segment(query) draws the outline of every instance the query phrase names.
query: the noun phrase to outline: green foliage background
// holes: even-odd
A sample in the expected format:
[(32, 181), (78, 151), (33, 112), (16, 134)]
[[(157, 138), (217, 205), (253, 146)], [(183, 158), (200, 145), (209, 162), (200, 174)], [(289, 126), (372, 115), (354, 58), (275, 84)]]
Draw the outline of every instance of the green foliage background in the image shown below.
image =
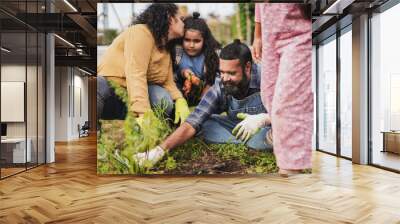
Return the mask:
[[(237, 38), (242, 37), (246, 40), (247, 29), (248, 29), (246, 21), (246, 5), (250, 6), (249, 7), (250, 26), (249, 32), (251, 32), (251, 39), (246, 41), (251, 44), (253, 40), (254, 26), (255, 26), (254, 17), (255, 16), (254, 11), (255, 7), (255, 3), (251, 2), (252, 3), (238, 3), (239, 17), (240, 22), (234, 14), (231, 18), (231, 32), (233, 37)], [(239, 21), (241, 30), (240, 31), (240, 35), (237, 29), (237, 21), (238, 23)]]

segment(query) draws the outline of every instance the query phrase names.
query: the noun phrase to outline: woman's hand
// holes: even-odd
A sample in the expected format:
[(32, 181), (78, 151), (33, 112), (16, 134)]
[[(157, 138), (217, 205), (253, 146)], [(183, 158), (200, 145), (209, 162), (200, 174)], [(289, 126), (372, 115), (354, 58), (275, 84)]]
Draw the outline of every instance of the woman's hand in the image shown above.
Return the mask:
[(187, 102), (184, 98), (178, 98), (175, 103), (175, 118), (174, 123), (177, 124), (180, 120), (180, 124), (184, 123), (184, 122), (186, 119), (190, 114), (189, 108)]

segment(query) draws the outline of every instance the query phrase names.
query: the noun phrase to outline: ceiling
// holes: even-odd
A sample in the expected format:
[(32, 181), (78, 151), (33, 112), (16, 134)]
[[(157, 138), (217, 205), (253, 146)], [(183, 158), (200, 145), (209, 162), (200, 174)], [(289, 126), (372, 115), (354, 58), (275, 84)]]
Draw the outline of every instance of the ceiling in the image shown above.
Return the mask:
[[(10, 33), (4, 36), (5, 41), (10, 43), (7, 47), (16, 49), (15, 52), (19, 52), (23, 55), (27, 54), (23, 51), (25, 44), (25, 39), (20, 37), (26, 31), (53, 32), (62, 38), (55, 38), (56, 65), (79, 66), (95, 73), (96, 69), (96, 58), (97, 40), (96, 36), (97, 16), (96, 9), (98, 0), (0, 0), (0, 25), (3, 33)], [(378, 7), (389, 0), (293, 0), (290, 2), (301, 2), (310, 3), (313, 17), (313, 41), (315, 43), (335, 32), (337, 28), (351, 23), (352, 17), (364, 12)], [(35, 44), (29, 44), (27, 49), (28, 55), (35, 50)], [(119, 0), (105, 0), (102, 2), (122, 2)], [(275, 2), (287, 2), (287, 0), (269, 0)]]
[[(77, 66), (82, 68), (95, 74), (96, 68), (96, 50), (97, 46), (96, 37), (97, 15), (96, 11), (97, 5), (97, 0), (0, 0), (0, 24), (2, 32), (2, 45), (13, 51), (6, 55), (9, 60), (21, 58), (28, 53), (28, 58), (37, 51), (36, 44), (30, 42), (35, 35), (28, 34), (29, 32), (38, 33), (48, 32), (57, 34), (55, 41), (56, 66)], [(27, 32), (27, 36), (28, 46), (25, 42), (25, 32)], [(44, 46), (39, 45), (39, 48)], [(25, 53), (25, 46), (27, 46)]]
[(341, 29), (348, 25), (352, 23), (352, 18), (360, 15), (361, 14), (377, 8), (389, 0), (306, 0), (306, 2), (311, 3), (312, 12), (313, 18), (313, 29), (313, 42), (314, 44), (318, 43), (323, 40), (335, 33), (337, 29)]

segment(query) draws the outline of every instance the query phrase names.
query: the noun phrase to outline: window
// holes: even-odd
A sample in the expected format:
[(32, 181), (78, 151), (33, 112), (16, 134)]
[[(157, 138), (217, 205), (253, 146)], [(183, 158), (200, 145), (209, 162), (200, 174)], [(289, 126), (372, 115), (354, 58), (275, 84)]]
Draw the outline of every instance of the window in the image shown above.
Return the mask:
[[(397, 170), (400, 170), (400, 132), (395, 132), (400, 130), (400, 66), (399, 59), (400, 45), (398, 41), (400, 38), (400, 31), (397, 27), (400, 20), (400, 4), (399, 4), (379, 14), (374, 14), (371, 20), (371, 38), (372, 42), (371, 57), (372, 61), (371, 84), (371, 97), (370, 101), (371, 107), (370, 115), (372, 124), (371, 123), (372, 156), (371, 154), (373, 164)], [(388, 150), (387, 144), (393, 144), (395, 150)], [(392, 136), (390, 139), (385, 139), (385, 135)]]
[(324, 43), (320, 44), (318, 50), (318, 93), (317, 97), (318, 101), (318, 149), (324, 151), (332, 153), (336, 153), (336, 40), (336, 36), (333, 36)]
[[(20, 16), (28, 15), (25, 13), (40, 13), (45, 2), (41, 1), (28, 2), (26, 1), (1, 1), (0, 6), (10, 10), (13, 9), (17, 11), (10, 14), (0, 12), (0, 43), (1, 47), (0, 68), (1, 73), (0, 78), (1, 83), (0, 88), (2, 94), (0, 108), (1, 114), (8, 115), (1, 118), (2, 127), (7, 127), (0, 145), (0, 178), (4, 178), (37, 166), (37, 165), (45, 163), (45, 70), (44, 68), (46, 55), (45, 50), (45, 35), (36, 29), (13, 17), (12, 14), (16, 13)], [(6, 102), (3, 98), (8, 95), (14, 95), (15, 102)], [(17, 110), (11, 110), (11, 106), (18, 108)]]
[(345, 157), (352, 158), (352, 38), (351, 25), (342, 31), (340, 38), (340, 123), (340, 154)]

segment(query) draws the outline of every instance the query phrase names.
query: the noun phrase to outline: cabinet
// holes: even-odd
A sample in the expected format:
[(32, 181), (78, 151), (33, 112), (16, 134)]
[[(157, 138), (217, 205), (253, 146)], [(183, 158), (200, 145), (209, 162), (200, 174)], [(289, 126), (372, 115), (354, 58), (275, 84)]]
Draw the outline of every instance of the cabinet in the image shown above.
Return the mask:
[(400, 131), (391, 131), (387, 132), (382, 132), (383, 134), (383, 152), (390, 152), (398, 154), (400, 154)]
[[(25, 142), (25, 138), (7, 138), (5, 139), (1, 139), (1, 157), (2, 163), (9, 164), (21, 164), (27, 162), (31, 162), (31, 158), (32, 156), (31, 151), (31, 147), (32, 143), (30, 138), (28, 138)], [(25, 149), (25, 144), (26, 142), (27, 143), (26, 152)]]

